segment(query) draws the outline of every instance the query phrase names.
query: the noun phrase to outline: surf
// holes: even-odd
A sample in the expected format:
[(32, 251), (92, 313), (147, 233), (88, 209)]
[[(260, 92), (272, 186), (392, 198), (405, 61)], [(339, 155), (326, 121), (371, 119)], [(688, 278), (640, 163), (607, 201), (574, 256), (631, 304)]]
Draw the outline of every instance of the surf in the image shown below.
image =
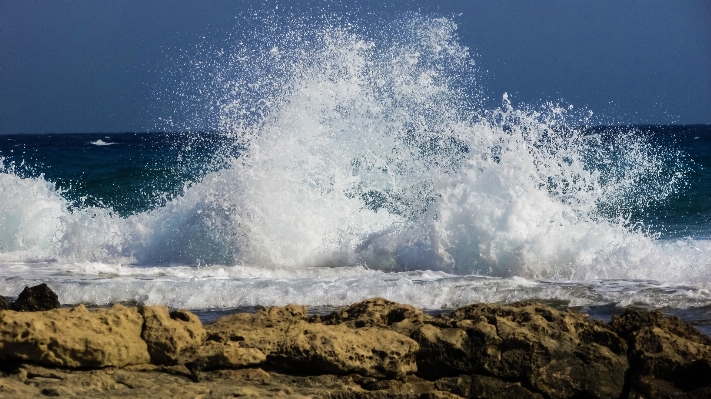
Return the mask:
[(0, 175), (0, 261), (8, 263), (46, 262), (67, 265), (101, 264), (115, 271), (132, 264), (140, 270), (157, 267), (171, 274), (181, 265), (285, 271), (296, 277), (311, 269), (337, 268), (365, 273), (401, 273), (430, 270), (444, 275), (585, 281), (604, 279), (650, 279), (695, 283), (709, 278), (706, 240), (663, 240), (630, 216), (676, 195), (686, 185), (688, 166), (679, 152), (655, 146), (648, 135), (639, 130), (611, 133), (590, 132), (591, 113), (566, 104), (514, 105), (505, 93), (498, 108), (484, 109), (474, 54), (457, 40), (456, 23), (449, 18), (407, 14), (399, 19), (367, 27), (341, 19), (278, 21), (247, 43), (234, 43), (232, 48), (204, 49), (183, 73), (192, 74), (185, 97), (194, 102), (179, 105), (176, 114), (199, 108), (208, 114), (170, 126), (183, 130), (215, 131), (222, 143), (213, 156), (221, 167), (186, 183), (183, 192), (147, 210), (121, 216), (107, 205), (71, 206), (63, 192), (42, 177), (22, 177), (7, 167)]

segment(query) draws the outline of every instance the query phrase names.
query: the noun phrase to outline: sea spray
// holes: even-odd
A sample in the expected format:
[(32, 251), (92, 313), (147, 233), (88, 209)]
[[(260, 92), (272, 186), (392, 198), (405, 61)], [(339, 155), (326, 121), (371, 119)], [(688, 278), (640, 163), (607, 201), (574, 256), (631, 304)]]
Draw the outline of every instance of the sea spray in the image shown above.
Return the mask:
[(102, 206), (71, 207), (57, 189), (40, 177), (22, 179), (10, 171), (0, 174), (3, 182), (1, 260), (9, 262), (53, 261), (58, 263), (157, 266), (170, 275), (174, 265), (216, 265), (290, 271), (294, 276), (311, 267), (340, 266), (344, 272), (351, 266), (384, 271), (435, 270), (446, 274), (584, 280), (618, 278), (642, 278), (700, 281), (710, 272), (693, 266), (699, 256), (684, 243), (660, 242), (630, 216), (673, 195), (686, 183), (682, 153), (655, 149), (650, 138), (639, 131), (620, 131), (613, 135), (591, 134), (589, 114), (566, 105), (514, 106), (505, 95), (500, 109), (484, 110), (475, 79), (478, 73), (467, 48), (458, 43), (455, 23), (447, 18), (409, 14), (396, 21), (367, 29), (343, 20), (285, 24), (255, 39), (264, 43), (239, 44), (206, 53), (185, 65), (198, 87), (178, 86), (187, 105), (209, 114), (200, 120), (177, 122), (175, 116), (166, 117), (174, 128), (216, 131), (222, 144), (213, 154), (217, 167), (187, 183), (181, 193), (148, 210), (122, 215)]

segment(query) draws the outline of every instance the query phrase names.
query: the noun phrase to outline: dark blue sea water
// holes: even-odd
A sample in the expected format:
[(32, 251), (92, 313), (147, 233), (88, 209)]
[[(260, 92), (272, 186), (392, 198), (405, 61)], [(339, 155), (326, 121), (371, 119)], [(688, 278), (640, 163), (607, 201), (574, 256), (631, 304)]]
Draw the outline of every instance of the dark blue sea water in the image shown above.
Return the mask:
[(499, 302), (537, 300), (585, 310), (603, 319), (628, 307), (656, 308), (681, 316), (708, 332), (711, 308), (711, 126), (598, 126), (591, 111), (568, 104), (514, 105), (504, 93), (500, 107), (483, 108), (468, 50), (458, 42), (453, 21), (411, 14), (370, 36), (369, 30), (331, 24), (294, 24), (290, 35), (263, 35), (261, 46), (203, 51), (204, 62), (191, 62), (175, 89), (187, 99), (162, 119), (174, 133), (0, 135), (0, 295), (15, 296), (27, 285), (45, 281), (59, 294), (61, 303), (101, 305), (116, 302), (160, 304), (197, 310), (206, 315), (228, 309), (297, 303), (325, 310), (377, 295), (437, 312), (480, 301)]
[(143, 212), (161, 206), (174, 197), (182, 194), (185, 186), (201, 179), (205, 174), (227, 166), (215, 156), (223, 147), (223, 137), (215, 134), (163, 133), (132, 133), (108, 134), (99, 133), (95, 134), (77, 134), (7, 135), (0, 137), (0, 154), (3, 158), (4, 167), (23, 178), (40, 177), (52, 183), (71, 204), (72, 208), (92, 206), (109, 207), (122, 216)]

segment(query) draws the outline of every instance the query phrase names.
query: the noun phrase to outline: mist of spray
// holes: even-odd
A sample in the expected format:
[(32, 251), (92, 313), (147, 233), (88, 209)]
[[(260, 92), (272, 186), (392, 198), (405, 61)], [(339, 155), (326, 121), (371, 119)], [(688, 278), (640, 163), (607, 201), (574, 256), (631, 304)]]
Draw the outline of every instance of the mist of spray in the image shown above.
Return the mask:
[[(229, 48), (205, 48), (185, 64), (193, 79), (181, 79), (176, 114), (165, 118), (173, 128), (219, 132), (227, 143), (214, 157), (227, 167), (210, 173), (159, 208), (121, 218), (106, 208), (69, 209), (62, 196), (41, 178), (22, 179), (8, 171), (0, 175), (0, 260), (10, 261), (57, 260), (63, 262), (133, 263), (143, 265), (177, 264), (214, 264), (295, 270), (313, 266), (362, 266), (386, 271), (437, 270), (453, 273), (564, 279), (624, 278), (700, 278), (709, 274), (704, 270), (687, 273), (697, 259), (681, 246), (660, 242), (629, 218), (630, 214), (675, 194), (684, 185), (685, 169), (679, 153), (654, 147), (643, 132), (635, 131), (613, 135), (588, 134), (589, 113), (553, 103), (537, 107), (513, 106), (505, 94), (499, 109), (483, 110), (476, 68), (468, 49), (459, 43), (453, 20), (409, 13), (398, 20), (367, 27), (338, 18), (316, 21), (299, 19), (273, 24), (248, 42), (238, 40)], [(182, 114), (196, 117), (179, 120)]]

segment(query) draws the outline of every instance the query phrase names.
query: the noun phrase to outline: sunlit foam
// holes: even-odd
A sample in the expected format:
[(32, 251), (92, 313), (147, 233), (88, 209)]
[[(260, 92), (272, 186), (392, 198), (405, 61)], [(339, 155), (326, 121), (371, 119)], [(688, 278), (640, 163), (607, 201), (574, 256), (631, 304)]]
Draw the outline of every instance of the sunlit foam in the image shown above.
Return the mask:
[[(477, 73), (467, 48), (459, 44), (452, 20), (410, 14), (371, 33), (349, 23), (291, 24), (288, 32), (258, 37), (247, 51), (241, 44), (195, 64), (195, 74), (212, 78), (196, 100), (211, 104), (214, 124), (230, 144), (241, 149), (239, 157), (229, 147), (217, 154), (228, 166), (185, 188), (185, 194), (158, 208), (122, 218), (106, 208), (69, 208), (62, 196), (44, 179), (21, 179), (8, 170), (0, 174), (0, 260), (7, 262), (55, 261), (64, 264), (101, 263), (164, 267), (171, 265), (212, 265), (292, 272), (314, 267), (358, 267), (383, 271), (433, 270), (461, 275), (587, 280), (617, 278), (642, 278), (699, 281), (709, 276), (706, 242), (661, 242), (628, 218), (631, 209), (642, 209), (673, 194), (685, 183), (684, 166), (676, 152), (655, 148), (641, 131), (605, 136), (586, 134), (587, 112), (555, 104), (514, 107), (505, 94), (500, 109), (482, 110), (474, 79)], [(82, 273), (101, 273), (88, 267)]]
[(97, 146), (105, 146), (114, 145), (117, 143), (111, 142), (106, 142), (101, 139), (99, 139), (95, 141), (91, 141), (90, 144)]

